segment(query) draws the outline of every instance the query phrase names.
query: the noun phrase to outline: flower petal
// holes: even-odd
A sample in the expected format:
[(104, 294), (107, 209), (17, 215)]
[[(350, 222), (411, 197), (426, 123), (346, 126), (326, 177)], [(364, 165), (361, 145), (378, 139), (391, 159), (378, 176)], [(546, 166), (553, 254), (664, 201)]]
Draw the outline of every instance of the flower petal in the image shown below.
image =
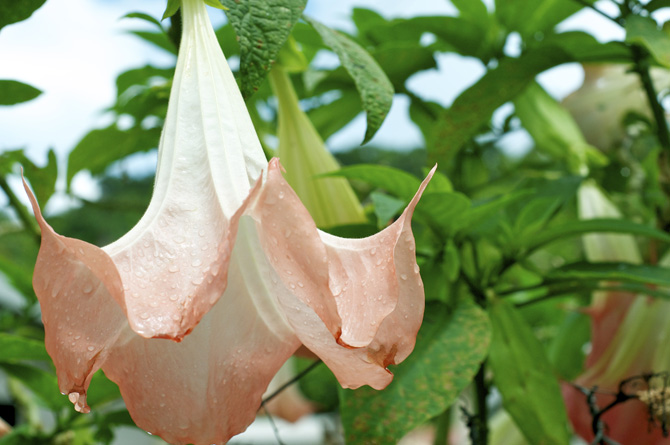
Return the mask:
[(138, 426), (174, 444), (218, 444), (227, 442), (229, 438), (243, 431), (253, 421), (261, 403), (261, 398), (273, 376), (300, 344), (284, 317), (272, 307), (270, 293), (275, 290), (265, 285), (264, 278), (273, 272), (266, 263), (257, 264), (248, 254), (244, 241), (237, 243), (231, 259), (229, 283), (225, 293), (189, 335), (180, 343), (162, 339), (146, 339), (138, 336), (114, 349), (104, 367), (105, 374), (118, 384), (131, 416)]
[(159, 162), (153, 197), (145, 215), (130, 232), (104, 249), (113, 259), (123, 280), (128, 319), (132, 329), (142, 336), (181, 339), (195, 326), (223, 292), (225, 287), (227, 264), (235, 235), (235, 216), (266, 163), (261, 147), (248, 114), (238, 88), (212, 29), (203, 1), (183, 1), (184, 30), (164, 129), (159, 146)]
[(385, 387), (391, 380), (391, 375), (385, 368), (390, 364), (399, 363), (411, 352), (422, 319), (424, 303), (422, 284), (415, 258), (415, 246), (410, 222), (413, 211), (432, 174), (425, 181), (401, 217), (392, 225), (380, 233), (366, 239), (344, 240), (318, 231), (304, 206), (282, 177), (278, 160), (274, 159), (270, 163), (265, 184), (250, 212), (259, 224), (258, 233), (267, 255), (282, 281), (293, 293), (287, 298), (280, 295), (279, 302), (284, 308), (288, 319), (303, 344), (322, 358), (335, 374), (343, 386), (356, 387), (367, 384), (379, 389)]
[(121, 280), (110, 257), (99, 248), (85, 242), (56, 234), (43, 218), (35, 198), (24, 180), (24, 187), (29, 198), (42, 233), (42, 240), (34, 272), (33, 285), (40, 303), (45, 331), (45, 346), (56, 367), (60, 390), (69, 396), (78, 411), (89, 412), (86, 403), (86, 392), (93, 374), (100, 368), (107, 358), (110, 348), (124, 332), (129, 332), (123, 305)]

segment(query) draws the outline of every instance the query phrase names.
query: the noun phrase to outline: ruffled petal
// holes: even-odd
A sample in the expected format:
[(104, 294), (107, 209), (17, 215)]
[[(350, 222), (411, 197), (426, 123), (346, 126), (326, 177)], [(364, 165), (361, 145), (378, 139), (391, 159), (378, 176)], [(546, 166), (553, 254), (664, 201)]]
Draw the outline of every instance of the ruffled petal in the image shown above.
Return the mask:
[(276, 159), (270, 162), (266, 182), (250, 212), (259, 224), (258, 233), (267, 255), (282, 281), (293, 293), (287, 298), (278, 298), (302, 343), (323, 359), (345, 387), (356, 387), (367, 384), (379, 389), (385, 387), (393, 378), (385, 368), (390, 364), (399, 363), (411, 352), (423, 316), (424, 294), (415, 255), (415, 246), (410, 223), (413, 211), (432, 174), (425, 181), (401, 217), (392, 225), (380, 233), (365, 239), (344, 240), (318, 231), (305, 208), (281, 175), (279, 163)]
[[(272, 304), (274, 289), (264, 282), (273, 273), (267, 262), (258, 262), (248, 250), (248, 243), (239, 239), (232, 256), (228, 287), (224, 294), (189, 335), (180, 343), (162, 339), (146, 339), (135, 335), (130, 341), (115, 347), (103, 368), (107, 376), (118, 384), (131, 416), (138, 426), (174, 444), (221, 444), (243, 431), (253, 421), (261, 403), (261, 398), (273, 376), (300, 344), (282, 314)], [(244, 238), (246, 229), (242, 228), (240, 237)]]
[(56, 234), (43, 218), (34, 196), (24, 180), (24, 187), (31, 203), (42, 234), (42, 240), (34, 272), (33, 286), (40, 303), (45, 331), (45, 343), (47, 351), (55, 364), (61, 392), (68, 395), (78, 411), (87, 412), (86, 392), (93, 374), (100, 368), (107, 358), (111, 347), (123, 332), (129, 332), (123, 306), (123, 292), (121, 280), (111, 258), (99, 248), (88, 243)]

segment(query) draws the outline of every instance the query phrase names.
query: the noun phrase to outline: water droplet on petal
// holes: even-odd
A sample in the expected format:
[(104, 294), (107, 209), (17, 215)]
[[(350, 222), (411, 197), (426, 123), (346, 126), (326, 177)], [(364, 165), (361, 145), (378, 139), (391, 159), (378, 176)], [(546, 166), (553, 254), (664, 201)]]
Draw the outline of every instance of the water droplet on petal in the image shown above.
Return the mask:
[(87, 350), (91, 352), (95, 350), (95, 347), (91, 345), (92, 346), (89, 346), (88, 345)]
[(285, 195), (284, 191), (280, 191), (278, 195), (279, 199), (283, 199)]
[(185, 238), (182, 236), (175, 236), (173, 239), (174, 242), (178, 244), (184, 243), (185, 242)]
[(406, 274), (401, 274), (400, 277), (402, 280), (407, 280), (407, 278), (408, 278)]
[(175, 273), (179, 271), (180, 270), (178, 266), (174, 264), (172, 264), (168, 267), (168, 271), (172, 273)]
[(202, 260), (200, 259), (196, 259), (192, 261), (191, 266), (196, 267), (200, 266), (202, 264)]

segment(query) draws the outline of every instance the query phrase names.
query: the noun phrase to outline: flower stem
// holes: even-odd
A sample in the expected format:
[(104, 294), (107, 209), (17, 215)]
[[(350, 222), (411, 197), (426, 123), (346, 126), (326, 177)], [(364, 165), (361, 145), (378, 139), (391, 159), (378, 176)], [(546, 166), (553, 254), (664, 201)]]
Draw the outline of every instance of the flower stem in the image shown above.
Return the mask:
[(433, 441), (433, 445), (448, 445), (448, 436), (450, 427), (451, 419), (451, 409), (447, 408), (444, 412), (437, 416), (436, 421), (436, 427), (435, 436)]
[(641, 47), (634, 45), (631, 47), (634, 63), (634, 70), (639, 76), (653, 114), (656, 125), (656, 131), (661, 147), (665, 150), (670, 151), (670, 131), (665, 116), (665, 112), (658, 99), (658, 94), (652, 80), (649, 69), (649, 63), (648, 58)]
[(19, 218), (22, 222), (25, 228), (29, 231), (36, 242), (39, 245), (41, 241), (41, 232), (35, 221), (24, 206), (18, 199), (3, 176), (0, 176), (0, 187), (5, 193), (9, 200), (11, 207), (13, 207)]
[(483, 361), (475, 377), (474, 384), (475, 382), (476, 411), (473, 425), (477, 430), (477, 435), (472, 435), (473, 439), (473, 445), (488, 445), (488, 413), (487, 400), (489, 388), (485, 378), (486, 366), (486, 361)]

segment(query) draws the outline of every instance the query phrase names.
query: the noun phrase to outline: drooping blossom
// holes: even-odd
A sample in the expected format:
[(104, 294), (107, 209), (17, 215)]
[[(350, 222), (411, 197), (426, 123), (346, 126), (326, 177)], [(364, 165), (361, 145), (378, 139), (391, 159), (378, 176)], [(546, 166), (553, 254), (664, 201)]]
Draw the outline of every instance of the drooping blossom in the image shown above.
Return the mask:
[[(601, 409), (612, 402), (621, 382), (629, 378), (645, 374), (670, 370), (670, 325), (667, 321), (670, 316), (670, 302), (627, 292), (601, 292), (594, 293), (588, 312), (592, 319), (591, 350), (586, 360), (584, 373), (577, 378), (575, 383), (588, 389), (597, 387), (597, 404)], [(661, 428), (651, 428), (649, 406), (639, 400), (629, 400), (614, 407), (603, 415), (602, 420), (607, 427), (605, 434), (614, 441), (623, 444), (670, 444), (670, 439), (663, 438)], [(641, 264), (642, 259), (633, 236), (617, 234), (590, 234), (583, 237), (585, 253), (589, 261), (620, 261)], [(620, 218), (621, 214), (594, 183), (587, 181), (580, 188), (578, 198), (580, 218)], [(592, 419), (585, 395), (569, 384), (564, 384), (562, 389), (571, 422), (576, 432), (587, 441), (593, 440)]]
[[(292, 187), (312, 216), (318, 227), (332, 227), (340, 225), (362, 223), (367, 222), (362, 207), (347, 180), (343, 178), (327, 177), (320, 178), (317, 176), (340, 169), (338, 162), (326, 148), (321, 137), (308, 117), (300, 108), (297, 95), (288, 75), (281, 66), (277, 65), (272, 69), (269, 78), (278, 103), (278, 132), (279, 144), (276, 154), (282, 160), (282, 164), (286, 169), (285, 178)], [(338, 203), (335, 207), (332, 202)]]
[(41, 304), (47, 350), (55, 364), (61, 391), (66, 393), (79, 411), (87, 412), (86, 394), (93, 373), (101, 368), (118, 386), (136, 425), (174, 444), (220, 444), (244, 430), (254, 419), (262, 395), (273, 376), (302, 343), (326, 363), (344, 387), (355, 388), (366, 384), (381, 390), (393, 379), (386, 366), (403, 361), (412, 351), (423, 314), (424, 294), (416, 258), (410, 218), (429, 177), (401, 216), (387, 229), (367, 239), (346, 240), (318, 231), (308, 212), (284, 179), (277, 158), (267, 163), (241, 96), (212, 29), (203, 0), (182, 0), (183, 33), (167, 115), (159, 146), (159, 159), (152, 202), (138, 224), (119, 240), (103, 248), (56, 234), (42, 217), (37, 203), (26, 185), (43, 237), (32, 283)]
[[(624, 119), (627, 113), (633, 112), (651, 118), (651, 112), (648, 101), (638, 75), (630, 71), (628, 66), (621, 64), (588, 64), (583, 66), (585, 75), (583, 85), (576, 91), (563, 100), (563, 104), (573, 116), (588, 142), (602, 150), (610, 150), (614, 144), (621, 142), (625, 135), (624, 128)], [(670, 71), (663, 68), (653, 67), (650, 72), (657, 91), (661, 91), (670, 87)]]

